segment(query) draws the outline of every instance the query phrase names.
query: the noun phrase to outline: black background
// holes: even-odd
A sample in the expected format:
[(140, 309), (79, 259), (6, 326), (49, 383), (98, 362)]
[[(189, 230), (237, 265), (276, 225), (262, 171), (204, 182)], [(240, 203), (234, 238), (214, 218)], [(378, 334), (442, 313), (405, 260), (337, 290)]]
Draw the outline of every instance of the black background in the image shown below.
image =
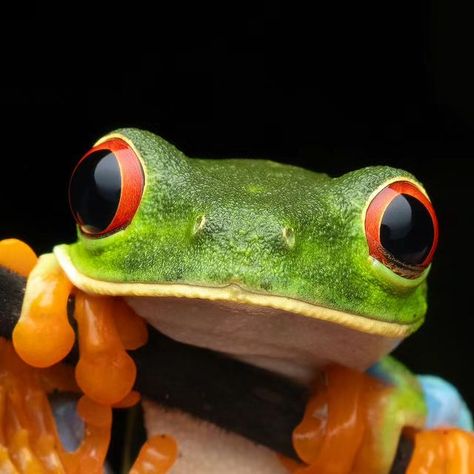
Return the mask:
[(316, 3), (314, 12), (267, 1), (248, 8), (240, 4), (224, 4), (221, 9), (179, 6), (173, 9), (130, 6), (122, 11), (117, 5), (99, 17), (95, 9), (60, 10), (50, 4), (34, 10), (21, 8), (1, 15), (0, 127), (0, 237), (14, 236), (27, 241), (39, 252), (48, 251), (55, 243), (74, 240), (74, 227), (67, 205), (67, 182), (74, 164), (98, 137), (120, 126), (138, 126), (158, 133), (192, 156), (255, 156), (291, 163), (336, 175), (368, 164), (389, 164), (410, 170), (425, 184), (437, 209), (441, 228), (441, 240), (430, 277), (430, 305), (426, 325), (395, 352), (416, 372), (441, 374), (457, 384), (474, 408), (472, 309), (472, 180), (470, 159), (474, 154), (473, 11), (453, 2), (410, 2), (406, 4), (395, 2), (372, 4)]

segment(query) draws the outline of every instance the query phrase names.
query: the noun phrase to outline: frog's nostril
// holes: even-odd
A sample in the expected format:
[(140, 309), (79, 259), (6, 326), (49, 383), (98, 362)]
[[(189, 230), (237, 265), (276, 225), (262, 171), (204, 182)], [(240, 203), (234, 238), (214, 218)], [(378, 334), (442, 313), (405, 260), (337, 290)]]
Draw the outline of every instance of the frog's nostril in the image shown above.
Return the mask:
[(283, 238), (286, 244), (290, 249), (294, 247), (295, 243), (295, 233), (293, 228), (289, 227), (284, 227), (282, 231)]
[(195, 235), (199, 233), (203, 230), (205, 225), (206, 225), (207, 219), (205, 215), (198, 215), (196, 219), (193, 228), (193, 235)]

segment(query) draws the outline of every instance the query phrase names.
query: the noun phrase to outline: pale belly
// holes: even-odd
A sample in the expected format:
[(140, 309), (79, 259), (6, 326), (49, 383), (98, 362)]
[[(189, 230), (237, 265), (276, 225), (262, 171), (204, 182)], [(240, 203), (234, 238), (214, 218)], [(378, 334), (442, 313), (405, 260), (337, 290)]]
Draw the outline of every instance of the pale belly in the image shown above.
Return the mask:
[(210, 423), (192, 417), (184, 412), (166, 409), (155, 403), (145, 400), (143, 403), (146, 429), (149, 436), (164, 434), (172, 435), (177, 442), (179, 453), (178, 458), (169, 474), (288, 474), (275, 453), (268, 449), (238, 435), (226, 431)]

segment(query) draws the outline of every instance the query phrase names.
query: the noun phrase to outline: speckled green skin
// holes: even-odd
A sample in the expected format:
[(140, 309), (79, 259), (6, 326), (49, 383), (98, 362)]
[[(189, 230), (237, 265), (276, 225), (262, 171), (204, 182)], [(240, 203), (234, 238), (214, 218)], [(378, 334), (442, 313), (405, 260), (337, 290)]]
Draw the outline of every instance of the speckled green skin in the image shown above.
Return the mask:
[(213, 286), (236, 283), (249, 290), (289, 297), (381, 320), (419, 326), (426, 310), (426, 285), (423, 280), (417, 287), (403, 288), (382, 277), (370, 263), (363, 218), (369, 198), (377, 188), (395, 177), (415, 179), (408, 172), (387, 167), (369, 167), (335, 178), (302, 169), (265, 160), (237, 159), (189, 159), (163, 139), (151, 133), (134, 129), (124, 129), (117, 132), (131, 140), (141, 156), (145, 166), (146, 186), (139, 210), (128, 227), (107, 237), (91, 238), (79, 233), (77, 242), (69, 247), (71, 259), (78, 270), (95, 279), (120, 282), (174, 282)]

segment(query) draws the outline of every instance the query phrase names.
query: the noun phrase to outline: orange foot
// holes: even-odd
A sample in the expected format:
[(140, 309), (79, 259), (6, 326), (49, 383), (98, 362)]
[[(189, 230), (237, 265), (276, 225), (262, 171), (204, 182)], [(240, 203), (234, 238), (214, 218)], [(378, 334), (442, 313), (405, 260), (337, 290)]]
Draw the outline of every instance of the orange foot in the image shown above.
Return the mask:
[[(0, 337), (0, 473), (11, 474), (93, 474), (102, 472), (111, 433), (112, 407), (127, 407), (139, 402), (140, 395), (132, 390), (136, 372), (135, 364), (126, 351), (136, 349), (147, 342), (147, 325), (121, 299), (88, 295), (74, 288), (51, 253), (38, 257), (25, 243), (15, 239), (0, 240), (0, 265), (26, 277), (27, 283), (21, 315), (13, 333), (13, 345)], [(76, 391), (85, 392), (78, 404), (78, 413), (85, 422), (85, 436), (79, 448), (73, 452), (63, 450), (46, 394), (55, 390)], [(164, 436), (149, 439), (145, 444), (132, 470), (133, 474), (163, 474), (169, 470), (177, 455), (177, 446), (172, 438)], [(75, 370), (59, 363), (70, 351), (76, 335), (68, 321), (67, 306), (71, 292), (76, 296), (75, 313), (79, 336), (79, 362)]]
[(415, 446), (407, 474), (474, 474), (474, 434), (455, 429), (422, 431), (423, 417), (407, 415), (409, 407), (403, 405), (403, 394), (399, 387), (386, 385), (362, 373), (339, 366), (332, 366), (327, 368), (316, 388), (315, 395), (310, 399), (303, 419), (293, 432), (293, 446), (303, 463), (299, 464), (283, 460), (288, 470), (294, 474), (388, 474), (394, 459), (399, 438), (404, 427), (411, 427), (409, 434), (413, 434)]
[(415, 436), (415, 446), (412, 458), (406, 474), (474, 474), (474, 434), (457, 429), (436, 429), (438, 430), (420, 431)]

